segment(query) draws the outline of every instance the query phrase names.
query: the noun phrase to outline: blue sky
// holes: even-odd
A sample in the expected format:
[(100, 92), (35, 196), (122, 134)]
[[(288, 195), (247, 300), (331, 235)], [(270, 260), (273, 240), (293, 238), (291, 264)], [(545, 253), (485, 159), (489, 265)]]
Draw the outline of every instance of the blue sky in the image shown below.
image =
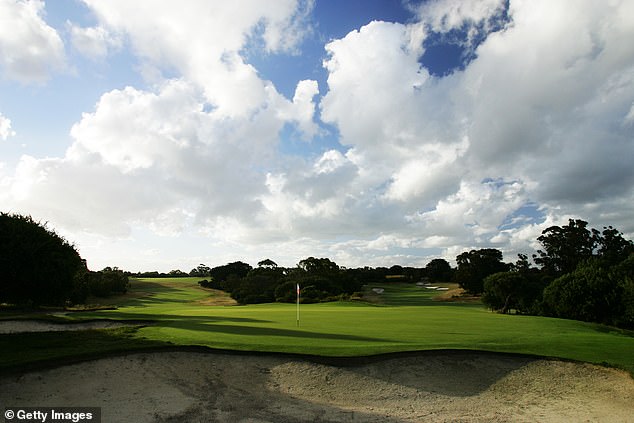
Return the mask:
[(475, 0), (389, 1), (196, 1), (102, 1), (88, 0), (26, 1), (2, 0), (0, 4), (0, 187), (0, 211), (31, 214), (74, 242), (92, 269), (115, 266), (130, 270), (186, 270), (203, 263), (213, 266), (240, 259), (255, 264), (266, 257), (288, 267), (309, 256), (328, 257), (345, 266), (424, 265), (437, 256), (453, 261), (460, 252), (476, 248), (499, 248), (510, 262), (519, 253), (532, 254), (542, 229), (574, 218), (586, 219), (594, 227), (612, 225), (634, 238), (634, 170), (634, 45), (634, 6), (632, 2)]

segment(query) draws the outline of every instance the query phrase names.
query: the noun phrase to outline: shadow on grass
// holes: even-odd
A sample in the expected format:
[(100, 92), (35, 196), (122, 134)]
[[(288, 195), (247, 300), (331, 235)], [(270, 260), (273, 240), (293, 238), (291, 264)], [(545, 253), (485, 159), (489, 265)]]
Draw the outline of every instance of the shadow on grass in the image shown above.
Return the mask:
[(0, 335), (0, 375), (10, 372), (26, 371), (39, 368), (56, 366), (119, 353), (146, 350), (152, 350), (174, 346), (169, 342), (149, 340), (137, 337), (138, 327), (126, 327), (124, 328), (75, 331), (65, 331), (30, 333), (17, 333)]
[(115, 313), (92, 313), (88, 315), (91, 317), (97, 317), (112, 320), (152, 321), (158, 323), (162, 322), (183, 321), (198, 323), (210, 323), (222, 321), (240, 323), (272, 323), (268, 320), (239, 317), (203, 316), (191, 316), (174, 314), (140, 313), (115, 311)]
[(252, 326), (232, 325), (202, 322), (200, 321), (183, 320), (177, 321), (164, 322), (163, 327), (168, 327), (181, 329), (202, 332), (232, 334), (246, 336), (273, 337), (286, 337), (353, 341), (376, 342), (399, 342), (392, 340), (378, 338), (352, 335), (306, 331), (299, 330)]
[[(331, 333), (315, 332), (303, 330), (264, 327), (249, 325), (241, 325), (245, 323), (265, 324), (272, 323), (270, 320), (236, 317), (204, 316), (206, 317), (169, 314), (161, 314), (116, 312), (115, 314), (101, 315), (111, 320), (149, 321), (155, 322), (154, 327), (174, 328), (198, 332), (232, 334), (244, 336), (257, 336), (268, 337), (273, 336), (284, 337), (307, 338), (356, 341), (373, 342), (399, 342), (393, 340), (371, 337)], [(236, 323), (235, 325), (224, 323)]]
[(140, 295), (142, 296), (125, 299), (118, 305), (123, 306), (145, 306), (153, 304), (180, 303), (188, 303), (193, 300), (190, 298), (177, 298), (178, 296), (182, 296), (188, 290), (185, 288), (175, 288), (154, 282), (138, 281), (133, 283), (132, 287), (129, 292), (133, 295)]

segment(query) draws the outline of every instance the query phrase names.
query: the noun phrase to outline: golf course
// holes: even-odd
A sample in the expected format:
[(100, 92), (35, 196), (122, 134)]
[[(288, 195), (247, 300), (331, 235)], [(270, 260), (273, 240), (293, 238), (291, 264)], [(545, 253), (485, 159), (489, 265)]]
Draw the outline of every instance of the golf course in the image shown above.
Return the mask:
[[(361, 298), (344, 301), (300, 305), (298, 322), (296, 304), (273, 303), (243, 306), (235, 305), (225, 292), (199, 287), (197, 278), (167, 278), (159, 279), (132, 279), (127, 294), (102, 300), (101, 306), (82, 311), (52, 311), (34, 314), (4, 313), (0, 322), (1, 369), (3, 383), (17, 383), (15, 390), (5, 390), (0, 399), (3, 403), (41, 393), (41, 385), (29, 375), (49, 375), (50, 383), (63, 381), (67, 395), (81, 398), (81, 391), (72, 396), (72, 380), (85, 374), (76, 366), (89, 366), (95, 378), (102, 381), (120, 375), (116, 386), (131, 384), (137, 371), (151, 378), (167, 368), (183, 383), (192, 384), (212, 365), (216, 369), (223, 362), (224, 373), (241, 368), (248, 376), (224, 375), (224, 385), (237, 386), (243, 378), (257, 383), (267, 373), (266, 386), (282, 370), (288, 376), (274, 383), (277, 396), (284, 388), (292, 398), (318, 398), (332, 385), (316, 385), (311, 377), (307, 386), (302, 384), (300, 374), (316, 374), (344, 385), (341, 392), (331, 394), (336, 399), (353, 391), (351, 379), (369, 388), (368, 376), (376, 375), (376, 366), (390, 370), (389, 383), (405, 382), (420, 372), (415, 381), (407, 382), (413, 403), (423, 388), (435, 395), (452, 396), (451, 389), (456, 389), (459, 397), (475, 401), (477, 395), (494, 395), (490, 389), (531, 391), (531, 384), (539, 383), (538, 390), (571, 377), (575, 395), (595, 395), (595, 400), (616, 399), (621, 406), (610, 403), (610, 415), (625, 416), (632, 408), (630, 400), (634, 398), (634, 333), (601, 325), (570, 320), (491, 313), (481, 303), (453, 298), (435, 287), (401, 283), (365, 286)], [(418, 411), (398, 413), (399, 419), (385, 420), (392, 407), (373, 415), (369, 404), (360, 408), (341, 404), (321, 421), (340, 421), (354, 415), (359, 421), (418, 421)], [(487, 418), (505, 420), (503, 411), (500, 415), (474, 413), (472, 422)], [(235, 412), (224, 415), (214, 414), (210, 421), (234, 421)], [(95, 366), (114, 361), (103, 375)], [(185, 401), (181, 413), (192, 413), (192, 403)], [(353, 376), (336, 381), (350, 368), (356, 369)], [(138, 414), (137, 421), (164, 421)], [(153, 383), (137, 381), (142, 391)], [(602, 392), (601, 397), (587, 392), (588, 387)], [(543, 415), (541, 421), (556, 421), (555, 416)], [(588, 399), (580, 396), (579, 403), (589, 407)], [(65, 369), (72, 373), (63, 377), (57, 374)], [(441, 284), (441, 288), (454, 289), (453, 284)], [(159, 415), (175, 415), (172, 408)], [(528, 413), (525, 421), (532, 420), (536, 415)], [(437, 408), (446, 401), (438, 398)], [(463, 409), (457, 416), (468, 416)], [(286, 421), (297, 421), (299, 414)], [(121, 373), (128, 365), (130, 373)], [(145, 407), (135, 403), (133, 408)]]

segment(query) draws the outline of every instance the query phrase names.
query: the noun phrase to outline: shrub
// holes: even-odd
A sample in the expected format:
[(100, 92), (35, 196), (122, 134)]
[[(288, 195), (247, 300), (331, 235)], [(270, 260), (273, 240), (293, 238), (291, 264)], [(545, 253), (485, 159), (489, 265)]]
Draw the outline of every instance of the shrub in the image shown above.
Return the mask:
[(76, 284), (75, 274), (85, 268), (85, 264), (73, 245), (41, 223), (34, 221), (30, 216), (14, 215), (0, 213), (0, 301), (16, 304), (51, 305), (61, 305), (71, 298)]

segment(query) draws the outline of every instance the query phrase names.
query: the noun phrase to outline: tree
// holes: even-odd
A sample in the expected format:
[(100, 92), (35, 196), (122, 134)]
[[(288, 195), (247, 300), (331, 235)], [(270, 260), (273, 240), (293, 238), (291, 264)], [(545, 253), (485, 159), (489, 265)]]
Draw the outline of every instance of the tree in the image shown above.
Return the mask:
[(453, 275), (453, 271), (449, 263), (445, 259), (437, 258), (432, 260), (427, 264), (425, 268), (427, 276), (431, 282), (445, 282), (450, 281)]
[(276, 268), (279, 266), (275, 262), (269, 259), (266, 259), (259, 262), (258, 261), (258, 265), (259, 267), (270, 268)]
[[(127, 292), (129, 281), (128, 276), (121, 270), (117, 268), (106, 267), (101, 271), (95, 272), (87, 270), (80, 275), (82, 289), (83, 287), (88, 290), (86, 292), (97, 297), (107, 297), (114, 294), (123, 294)], [(75, 302), (81, 302), (86, 299), (84, 298)]]
[(543, 291), (546, 284), (541, 279), (539, 274), (535, 269), (524, 267), (522, 258), (527, 256), (520, 255), (520, 260), (517, 261), (522, 265), (515, 264), (511, 266), (512, 271), (496, 273), (488, 276), (484, 279), (484, 291), (482, 297), (482, 302), (493, 310), (503, 313), (508, 313), (512, 310), (524, 314), (533, 314), (539, 311), (539, 305), (541, 301)]
[(600, 261), (596, 259), (591, 259), (579, 265), (575, 270), (556, 279), (544, 290), (544, 303), (548, 314), (556, 317), (608, 324), (617, 324), (623, 311), (624, 285), (620, 283), (620, 275), (611, 272), (601, 265)]
[(522, 287), (524, 281), (520, 273), (513, 272), (500, 272), (487, 276), (484, 280), (484, 289), (482, 297), (482, 302), (493, 310), (506, 314), (512, 309), (518, 310)]
[(44, 224), (34, 221), (31, 217), (14, 214), (0, 213), (0, 301), (14, 304), (61, 305), (71, 297), (75, 283), (75, 276), (85, 265), (75, 247)]
[[(224, 283), (228, 286), (233, 286), (234, 279), (240, 279), (246, 277), (253, 268), (248, 264), (240, 261), (236, 261), (225, 265), (215, 267), (209, 270), (209, 275), (216, 281), (221, 284)], [(233, 276), (231, 284), (228, 284), (228, 280)]]
[(619, 285), (621, 302), (621, 310), (617, 310), (614, 325), (630, 329), (634, 329), (634, 253), (631, 253), (628, 257), (616, 266), (610, 270), (610, 277), (617, 280)]
[(603, 228), (602, 234), (597, 235), (598, 241), (598, 255), (604, 263), (605, 265), (612, 266), (617, 265), (627, 259), (630, 255), (634, 253), (634, 243), (630, 240), (624, 239), (621, 232), (611, 226)]
[(484, 278), (492, 274), (508, 270), (508, 265), (502, 262), (503, 257), (502, 252), (496, 249), (480, 249), (478, 250), (472, 250), (461, 254), (456, 257), (457, 264), (457, 268), (455, 276), (456, 280), (462, 288), (469, 293), (475, 295), (481, 294), (484, 289)]
[(315, 274), (326, 275), (334, 273), (339, 270), (339, 266), (334, 262), (327, 258), (319, 258), (309, 257), (302, 260), (298, 263), (298, 268), (308, 273)]
[(190, 271), (189, 275), (195, 277), (202, 277), (209, 276), (211, 271), (211, 270), (207, 265), (203, 264), (199, 264), (198, 266)]
[(597, 231), (587, 229), (587, 222), (577, 219), (578, 220), (569, 219), (568, 226), (552, 226), (544, 230), (538, 240), (541, 244), (544, 250), (538, 250), (536, 255), (533, 256), (536, 264), (540, 265), (543, 271), (554, 278), (574, 271), (578, 264), (591, 258), (598, 245), (598, 235)]

